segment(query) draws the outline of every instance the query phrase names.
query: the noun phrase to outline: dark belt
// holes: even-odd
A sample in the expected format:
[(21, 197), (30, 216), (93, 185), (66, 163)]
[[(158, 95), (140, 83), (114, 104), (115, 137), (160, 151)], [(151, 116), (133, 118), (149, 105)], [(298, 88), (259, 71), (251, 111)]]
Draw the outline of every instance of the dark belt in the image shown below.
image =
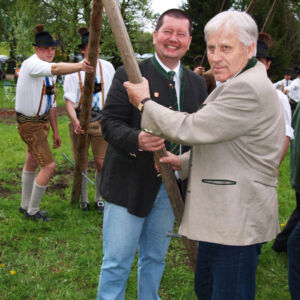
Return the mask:
[(17, 122), (21, 124), (28, 122), (38, 123), (43, 122), (41, 123), (46, 123), (49, 119), (49, 111), (40, 116), (34, 115), (36, 116), (26, 116), (22, 114), (17, 112), (16, 114)]

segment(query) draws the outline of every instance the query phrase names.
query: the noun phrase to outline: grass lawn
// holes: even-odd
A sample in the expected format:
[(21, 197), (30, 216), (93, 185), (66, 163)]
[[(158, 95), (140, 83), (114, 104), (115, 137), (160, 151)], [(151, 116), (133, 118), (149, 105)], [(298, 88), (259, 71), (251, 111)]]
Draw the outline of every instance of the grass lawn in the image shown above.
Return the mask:
[[(25, 158), (25, 145), (20, 139), (16, 129), (16, 123), (14, 119), (0, 120), (0, 134), (1, 138), (0, 149), (1, 156), (0, 163), (0, 299), (6, 300), (17, 299), (32, 299), (36, 300), (53, 299), (96, 299), (97, 288), (102, 256), (102, 216), (94, 210), (87, 212), (82, 212), (77, 205), (71, 206), (69, 202), (72, 184), (71, 167), (63, 157), (62, 152), (72, 158), (68, 130), (68, 117), (64, 115), (58, 118), (60, 134), (62, 139), (62, 147), (53, 151), (57, 165), (57, 169), (41, 202), (41, 209), (46, 210), (53, 221), (48, 223), (28, 221), (18, 212), (21, 195), (21, 174)], [(267, 243), (263, 248), (257, 272), (257, 300), (290, 300), (288, 289), (287, 272), (287, 253), (276, 254), (271, 248), (271, 243)], [(162, 299), (191, 300), (196, 299), (193, 290), (193, 274), (188, 265), (188, 261), (181, 240), (173, 239), (168, 252), (166, 269), (161, 284), (160, 295)], [(284, 224), (287, 220), (295, 205), (294, 193), (289, 184), (289, 155), (288, 153), (280, 168), (279, 184), (278, 188), (279, 202), (280, 224)], [(126, 296), (126, 300), (137, 299), (136, 271), (137, 263), (135, 259), (132, 272), (128, 281)], [(94, 180), (94, 167), (91, 161), (88, 176)], [(94, 195), (94, 187), (90, 185), (88, 191), (91, 202)], [(58, 104), (62, 106), (61, 93), (58, 99)], [(0, 84), (0, 101), (3, 89)]]

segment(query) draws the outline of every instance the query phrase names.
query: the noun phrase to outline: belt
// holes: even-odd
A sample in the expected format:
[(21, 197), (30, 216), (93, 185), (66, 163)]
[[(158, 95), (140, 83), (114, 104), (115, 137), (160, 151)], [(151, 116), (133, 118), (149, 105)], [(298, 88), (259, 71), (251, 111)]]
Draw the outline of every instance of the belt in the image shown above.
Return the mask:
[(49, 111), (39, 116), (38, 115), (32, 116), (26, 116), (20, 113), (16, 112), (17, 122), (21, 124), (28, 122), (38, 123), (43, 122), (41, 123), (46, 123), (49, 119)]

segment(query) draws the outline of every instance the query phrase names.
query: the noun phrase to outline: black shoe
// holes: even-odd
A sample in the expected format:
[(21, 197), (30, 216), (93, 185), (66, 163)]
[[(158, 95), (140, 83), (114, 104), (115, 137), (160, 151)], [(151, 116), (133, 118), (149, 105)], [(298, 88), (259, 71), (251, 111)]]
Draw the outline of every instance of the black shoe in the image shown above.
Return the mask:
[(104, 203), (100, 200), (96, 202), (95, 203), (95, 209), (98, 210), (99, 213), (103, 213), (104, 209)]
[(89, 211), (90, 207), (89, 203), (85, 202), (81, 202), (80, 207), (82, 211)]
[[(27, 211), (28, 210), (21, 208), (23, 207), (19, 207), (19, 212), (25, 215)], [(47, 213), (47, 211), (40, 211), (41, 214), (46, 215)]]
[(26, 212), (26, 215), (25, 215), (27, 219), (31, 219), (35, 221), (43, 220), (43, 221), (47, 222), (51, 221), (51, 218), (48, 218), (43, 211), (39, 211), (33, 215), (28, 214), (28, 212)]
[(19, 212), (23, 214), (27, 214), (25, 213), (27, 212), (25, 208), (24, 210), (22, 207), (19, 207)]
[(287, 239), (283, 240), (278, 240), (276, 238), (272, 246), (272, 249), (277, 252), (287, 252)]

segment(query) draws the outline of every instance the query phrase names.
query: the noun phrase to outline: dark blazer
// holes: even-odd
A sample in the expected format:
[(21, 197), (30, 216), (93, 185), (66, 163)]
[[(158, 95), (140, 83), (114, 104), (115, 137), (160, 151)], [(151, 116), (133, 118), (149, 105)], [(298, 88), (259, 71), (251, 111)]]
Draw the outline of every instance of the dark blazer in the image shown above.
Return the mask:
[[(100, 186), (101, 193), (105, 200), (110, 202), (127, 208), (129, 213), (142, 217), (147, 216), (151, 209), (161, 184), (161, 179), (157, 177), (157, 173), (154, 167), (154, 160), (152, 152), (138, 150), (138, 136), (141, 131), (141, 115), (137, 108), (134, 107), (130, 104), (126, 90), (123, 86), (123, 82), (128, 80), (124, 67), (120, 67), (115, 74), (101, 117), (101, 123), (103, 135), (105, 139), (109, 144), (106, 154), (102, 171), (102, 178)], [(139, 64), (142, 76), (148, 79), (150, 86), (151, 99), (167, 107), (173, 106), (174, 99), (170, 81), (154, 67), (151, 59), (147, 59)], [(183, 111), (191, 113), (196, 111), (200, 107), (207, 95), (206, 86), (204, 81), (201, 77), (182, 66), (181, 90), (184, 92)], [(167, 150), (170, 143), (166, 143)]]

